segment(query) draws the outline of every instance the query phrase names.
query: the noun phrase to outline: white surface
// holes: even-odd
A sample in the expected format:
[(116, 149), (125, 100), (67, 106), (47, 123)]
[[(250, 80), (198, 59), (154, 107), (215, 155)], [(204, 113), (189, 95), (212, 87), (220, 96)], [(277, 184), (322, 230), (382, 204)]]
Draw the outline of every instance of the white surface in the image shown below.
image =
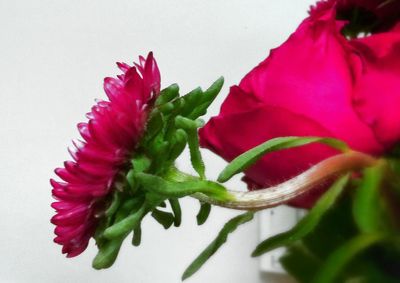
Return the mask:
[[(85, 253), (75, 259), (67, 259), (61, 255), (59, 246), (52, 243), (54, 227), (48, 222), (52, 214), (49, 178), (54, 176), (52, 170), (68, 158), (66, 149), (72, 138), (78, 137), (75, 124), (83, 119), (96, 97), (104, 98), (102, 79), (117, 73), (114, 61), (131, 61), (153, 49), (160, 67), (163, 87), (177, 81), (184, 91), (199, 86), (206, 87), (221, 74), (225, 76), (226, 84), (218, 100), (211, 109), (211, 114), (217, 114), (221, 102), (228, 90), (228, 86), (238, 82), (240, 78), (267, 55), (270, 48), (278, 46), (295, 28), (305, 15), (311, 0), (254, 0), (242, 1), (236, 0), (190, 1), (186, 0), (98, 1), (77, 0), (49, 1), (12, 1), (0, 0), (0, 122), (1, 128), (0, 151), (1, 224), (0, 241), (0, 282), (132, 282), (139, 283), (178, 282), (183, 269), (211, 240), (226, 220), (237, 213), (215, 208), (207, 224), (197, 228), (194, 219), (198, 206), (194, 200), (188, 199), (183, 202), (184, 218), (182, 228), (165, 231), (152, 221), (145, 221), (143, 229), (143, 244), (137, 249), (126, 242), (114, 267), (104, 271), (93, 271), (91, 261), (96, 251), (93, 243)], [(257, 260), (248, 257), (258, 240), (258, 227), (256, 221), (237, 230), (228, 243), (198, 274), (186, 282), (192, 283), (199, 282), (267, 282), (266, 277), (259, 274)], [(215, 177), (224, 165), (224, 161), (205, 151), (209, 177)], [(187, 155), (180, 163), (181, 169), (189, 168)], [(237, 181), (234, 186), (245, 187)]]

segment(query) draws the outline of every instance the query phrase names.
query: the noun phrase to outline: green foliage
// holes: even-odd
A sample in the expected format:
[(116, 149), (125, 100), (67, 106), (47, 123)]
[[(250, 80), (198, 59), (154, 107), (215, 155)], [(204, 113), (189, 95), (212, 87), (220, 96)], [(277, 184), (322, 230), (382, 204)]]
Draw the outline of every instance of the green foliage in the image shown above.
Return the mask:
[(336, 200), (340, 195), (349, 180), (349, 176), (344, 176), (336, 181), (328, 192), (320, 199), (309, 213), (301, 220), (297, 224), (294, 228), (286, 232), (277, 235), (265, 240), (259, 244), (255, 250), (252, 255), (255, 256), (259, 256), (265, 253), (282, 246), (287, 246), (304, 237), (314, 230), (314, 229), (318, 224), (323, 216), (334, 204)]
[(190, 156), (193, 167), (199, 175), (201, 179), (205, 179), (205, 166), (201, 156), (199, 145), (199, 140), (198, 136), (197, 129), (203, 125), (202, 121), (198, 120), (194, 121), (190, 119), (180, 116), (175, 117), (175, 123), (178, 128), (182, 128), (186, 133), (190, 152)]
[(318, 142), (329, 146), (341, 151), (348, 151), (348, 146), (344, 142), (334, 139), (330, 138), (308, 137), (284, 137), (272, 139), (257, 146), (249, 150), (235, 158), (220, 174), (218, 178), (218, 182), (226, 182), (235, 175), (247, 169), (261, 158), (267, 153), (280, 150), (302, 146), (307, 144), (314, 143)]
[(200, 203), (201, 206), (200, 207), (199, 214), (198, 212), (196, 219), (197, 217), (197, 224), (200, 225), (204, 224), (208, 218), (210, 214), (211, 210), (211, 205), (207, 203)]
[(337, 279), (342, 271), (358, 254), (362, 252), (368, 248), (372, 245), (380, 241), (386, 237), (382, 234), (360, 234), (347, 242), (334, 251), (325, 261), (321, 268), (316, 275), (312, 282), (315, 283), (334, 283)]
[(141, 242), (142, 232), (141, 227), (139, 222), (139, 225), (136, 226), (133, 231), (132, 244), (134, 246), (139, 246)]
[(163, 211), (156, 209), (154, 209), (151, 215), (154, 219), (158, 222), (166, 229), (170, 228), (171, 226), (174, 222), (174, 215), (171, 213)]
[(169, 200), (171, 207), (172, 210), (174, 215), (174, 225), (175, 227), (179, 227), (181, 223), (181, 218), (182, 213), (180, 204), (178, 199), (171, 198)]
[(131, 231), (139, 225), (141, 220), (145, 213), (145, 206), (141, 206), (140, 208), (134, 208), (132, 212), (126, 217), (122, 220), (118, 222), (107, 228), (104, 232), (103, 236), (108, 239), (113, 239), (122, 236)]
[(354, 181), (348, 184), (344, 196), (339, 198), (333, 209), (328, 209), (311, 232), (291, 242), (287, 242), (287, 252), (281, 259), (282, 264), (287, 271), (300, 282), (310, 283), (363, 282), (371, 283), (386, 282), (390, 283), (399, 282), (400, 274), (399, 268), (400, 256), (400, 236), (396, 221), (387, 221), (400, 216), (390, 207), (398, 205), (400, 199), (389, 192), (394, 192), (399, 185), (399, 182), (392, 182), (397, 175), (393, 173), (387, 163), (383, 162), (364, 171), (360, 181)]
[(364, 172), (364, 176), (358, 188), (355, 193), (353, 207), (353, 214), (355, 222), (361, 232), (368, 233), (373, 233), (385, 229), (385, 221), (383, 217), (382, 208), (380, 204), (381, 200), (379, 194), (384, 172), (383, 166), (377, 166), (379, 167), (367, 168)]
[(200, 269), (204, 264), (227, 240), (229, 234), (233, 232), (241, 225), (252, 220), (254, 215), (255, 214), (251, 212), (247, 212), (236, 217), (230, 220), (226, 223), (222, 229), (218, 234), (214, 241), (211, 242), (207, 247), (189, 266), (184, 272), (182, 276), (182, 280), (187, 279)]
[[(104, 200), (106, 204), (104, 215), (100, 219), (95, 235), (96, 242), (99, 251), (93, 262), (93, 268), (100, 269), (110, 267), (116, 259), (120, 248), (125, 238), (133, 232), (132, 244), (136, 246), (140, 245), (142, 236), (141, 221), (149, 214), (166, 229), (170, 228), (173, 223), (175, 227), (180, 226), (182, 215), (179, 198), (196, 193), (201, 193), (219, 200), (229, 200), (230, 198), (224, 187), (214, 182), (205, 180), (205, 167), (200, 153), (197, 130), (204, 124), (198, 117), (205, 114), (208, 108), (222, 87), (224, 78), (220, 78), (204, 92), (198, 88), (183, 96), (180, 96), (178, 85), (174, 84), (161, 91), (160, 95), (155, 102), (146, 125), (146, 130), (124, 174), (118, 175), (115, 182), (115, 187), (112, 194)], [(178, 173), (174, 166), (175, 160), (182, 152), (188, 144), (193, 167), (198, 173), (200, 178)], [(161, 207), (166, 210), (166, 200), (170, 203), (171, 212), (158, 209)], [(203, 214), (202, 221), (207, 219)]]

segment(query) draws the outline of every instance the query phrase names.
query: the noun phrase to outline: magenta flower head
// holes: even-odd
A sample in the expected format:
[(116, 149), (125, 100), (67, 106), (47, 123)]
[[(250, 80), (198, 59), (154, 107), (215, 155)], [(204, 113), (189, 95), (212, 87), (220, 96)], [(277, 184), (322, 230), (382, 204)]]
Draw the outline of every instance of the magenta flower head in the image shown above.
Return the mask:
[[(108, 101), (98, 100), (87, 115), (88, 122), (77, 124), (82, 140), (73, 142), (74, 147), (70, 151), (73, 161), (66, 161), (63, 168), (56, 168), (55, 173), (61, 180), (50, 180), (53, 189), (52, 194), (57, 201), (52, 204), (57, 214), (50, 220), (55, 226), (55, 242), (63, 246), (62, 251), (68, 257), (77, 256), (86, 249), (91, 238), (95, 239), (98, 251), (92, 266), (97, 269), (108, 268), (114, 263), (124, 240), (133, 232), (132, 244), (137, 247), (141, 241), (141, 221), (149, 214), (166, 229), (173, 225), (179, 227), (181, 220), (181, 212), (179, 198), (198, 193), (219, 201), (232, 199), (223, 186), (205, 180), (204, 164), (199, 151), (197, 129), (204, 124), (199, 117), (205, 114), (208, 107), (222, 88), (223, 78), (219, 79), (205, 91), (198, 88), (180, 97), (178, 84), (173, 84), (160, 91), (160, 73), (153, 56), (150, 52), (147, 58), (140, 57), (139, 63), (132, 66), (122, 63), (117, 64), (123, 73), (115, 78), (105, 78), (104, 87)], [(178, 172), (174, 162), (188, 144), (190, 150), (191, 160), (194, 168), (198, 173), (198, 177), (186, 175)], [(169, 202), (172, 212), (164, 211)]]
[(83, 140), (73, 142), (74, 148), (68, 149), (74, 161), (66, 161), (63, 168), (58, 168), (54, 171), (62, 181), (50, 180), (53, 189), (52, 194), (57, 201), (51, 205), (58, 213), (50, 220), (55, 226), (55, 242), (63, 246), (62, 251), (68, 257), (77, 256), (85, 250), (90, 239), (94, 234), (99, 218), (104, 212), (110, 193), (118, 189), (119, 173), (125, 172), (130, 160), (135, 153), (135, 149), (144, 131), (148, 117), (155, 100), (160, 92), (160, 74), (154, 56), (150, 52), (147, 58), (139, 57), (139, 63), (132, 67), (124, 63), (116, 63), (123, 73), (115, 78), (104, 78), (104, 89), (108, 97), (108, 101), (98, 100), (87, 115), (88, 121), (77, 125)]

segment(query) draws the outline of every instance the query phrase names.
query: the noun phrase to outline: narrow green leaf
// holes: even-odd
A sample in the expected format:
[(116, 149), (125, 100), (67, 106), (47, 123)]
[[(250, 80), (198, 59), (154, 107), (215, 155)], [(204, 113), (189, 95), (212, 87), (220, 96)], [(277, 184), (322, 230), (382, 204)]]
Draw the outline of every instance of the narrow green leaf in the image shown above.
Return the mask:
[(196, 130), (200, 127), (203, 126), (204, 122), (200, 119), (193, 120), (179, 115), (175, 119), (175, 123), (178, 128), (181, 128), (185, 130)]
[(151, 215), (154, 219), (158, 222), (166, 229), (170, 228), (171, 226), (174, 222), (174, 217), (171, 213), (155, 209), (154, 209)]
[(373, 245), (385, 239), (384, 234), (362, 234), (357, 236), (350, 240), (335, 251), (330, 255), (321, 268), (312, 282), (315, 283), (334, 283), (337, 277), (351, 260), (359, 254)]
[(161, 90), (160, 94), (155, 103), (155, 106), (159, 106), (169, 102), (178, 97), (179, 95), (179, 87), (177, 84), (173, 84), (164, 89), (162, 90)]
[(205, 167), (201, 154), (199, 146), (199, 141), (198, 137), (197, 130), (196, 131), (192, 131), (188, 133), (188, 143), (190, 152), (190, 156), (191, 162), (193, 167), (199, 175), (201, 179), (205, 179)]
[(116, 191), (113, 194), (113, 198), (111, 203), (107, 210), (105, 212), (105, 216), (108, 217), (109, 217), (115, 214), (117, 210), (121, 203), (121, 199), (120, 192)]
[(191, 113), (186, 116), (187, 117), (191, 119), (195, 119), (201, 116), (206, 114), (207, 110), (210, 105), (215, 99), (216, 97), (219, 93), (224, 83), (224, 79), (225, 78), (221, 77), (215, 81), (202, 95), (199, 102), (197, 103), (196, 107), (194, 107)]
[(286, 252), (280, 259), (280, 261), (285, 270), (299, 282), (307, 283), (311, 282), (311, 281), (314, 276), (316, 271), (320, 268), (321, 264), (321, 260), (309, 251), (306, 246), (301, 243), (297, 243), (289, 246)]
[(137, 210), (140, 206), (143, 201), (143, 199), (141, 198), (131, 198), (133, 199), (128, 199), (124, 201), (122, 205), (118, 208), (117, 213), (116, 211), (115, 222), (113, 223), (116, 223), (124, 219), (133, 211)]
[(172, 139), (172, 143), (171, 148), (168, 159), (172, 161), (175, 161), (180, 155), (183, 151), (186, 146), (187, 140), (187, 135), (185, 131), (181, 129), (177, 129)]
[(140, 222), (145, 212), (145, 206), (141, 206), (140, 209), (139, 209), (124, 219), (120, 221), (108, 228), (104, 231), (104, 237), (108, 239), (114, 239), (132, 231)]
[(204, 224), (208, 218), (211, 210), (211, 205), (208, 203), (201, 203), (200, 209), (198, 213), (196, 219), (197, 217), (197, 224), (200, 225)]
[(150, 141), (163, 129), (164, 125), (164, 121), (162, 113), (157, 109), (156, 109), (152, 111), (152, 112), (146, 127), (145, 135), (143, 139), (143, 143), (149, 142)]
[(126, 176), (128, 185), (131, 190), (131, 191), (136, 192), (137, 187), (136, 189), (135, 176), (135, 172), (132, 168), (131, 170), (129, 170)]
[(170, 144), (169, 141), (163, 141), (156, 144), (154, 144), (152, 148), (147, 148), (151, 153), (152, 159), (156, 162), (152, 162), (151, 166), (148, 171), (157, 173), (158, 172), (162, 172), (164, 168), (165, 162), (168, 157), (169, 152), (170, 148)]
[(174, 225), (175, 227), (179, 227), (181, 224), (181, 220), (182, 216), (181, 207), (178, 199), (172, 198), (169, 199), (169, 200), (171, 207), (172, 210), (174, 214)]
[(159, 106), (158, 109), (161, 112), (165, 115), (167, 115), (173, 111), (174, 111), (175, 105), (173, 102), (168, 102), (164, 104)]
[(377, 232), (382, 230), (381, 208), (380, 205), (381, 198), (380, 193), (380, 188), (383, 176), (383, 167), (379, 165), (377, 166), (365, 169), (364, 172), (361, 184), (357, 189), (355, 195), (353, 206), (353, 213), (354, 219), (357, 225), (361, 232), (368, 233)]
[(200, 269), (204, 264), (227, 240), (229, 234), (235, 231), (238, 227), (240, 225), (250, 221), (253, 219), (254, 213), (252, 212), (247, 212), (240, 215), (228, 221), (224, 226), (215, 239), (215, 240), (210, 243), (207, 247), (189, 266), (184, 272), (182, 276), (182, 280), (187, 279)]
[(152, 149), (153, 153), (153, 158), (156, 157), (157, 157), (157, 163), (161, 162), (160, 161), (160, 159), (165, 159), (169, 149), (169, 141), (162, 141), (155, 144), (154, 143), (154, 148)]
[(346, 176), (339, 178), (326, 193), (322, 196), (311, 210), (303, 219), (299, 221), (295, 227), (288, 231), (274, 236), (265, 240), (258, 245), (252, 254), (253, 257), (259, 256), (263, 254), (279, 247), (286, 246), (304, 237), (311, 232), (312, 232), (326, 212), (333, 206), (336, 200), (339, 196), (345, 187), (349, 180), (349, 176), (347, 174)]
[(157, 205), (162, 208), (166, 208), (167, 206), (165, 202), (166, 201), (163, 201), (159, 204)]
[(118, 237), (118, 238), (108, 241), (103, 245), (99, 248), (99, 250), (92, 263), (93, 268), (98, 269), (96, 270), (103, 269), (110, 267), (115, 261), (118, 255), (120, 248), (125, 237)]
[(133, 168), (134, 171), (137, 172), (143, 172), (147, 170), (150, 166), (151, 164), (151, 160), (146, 156), (142, 154), (139, 154), (133, 157), (131, 161)]
[(183, 106), (180, 111), (180, 115), (186, 117), (188, 116), (197, 105), (200, 100), (201, 102), (201, 97), (203, 93), (201, 88), (199, 87), (198, 87), (187, 94), (181, 97), (181, 101), (182, 99), (184, 102)]
[(132, 240), (132, 245), (135, 246), (139, 246), (141, 242), (142, 232), (140, 224), (138, 226), (134, 228), (134, 230)]
[(358, 230), (354, 222), (352, 215), (352, 202), (351, 193), (355, 190), (349, 180), (349, 184), (345, 188), (340, 197), (336, 201), (333, 207), (324, 213), (324, 215), (312, 232), (307, 235), (296, 243), (301, 242), (305, 245), (310, 252), (323, 261), (325, 259), (335, 250), (349, 239), (358, 234)]
[(185, 108), (186, 104), (184, 98), (182, 97), (180, 97), (171, 102), (174, 104), (174, 111), (168, 114), (171, 115), (170, 119), (172, 119), (178, 115), (182, 114), (182, 109)]
[(179, 198), (194, 194), (195, 193), (202, 193), (215, 199), (221, 201), (229, 201), (233, 199), (233, 196), (229, 194), (226, 190), (226, 188), (219, 184), (211, 181), (199, 180), (201, 181), (192, 181), (176, 182), (168, 181), (158, 176), (144, 173), (139, 173), (135, 175), (137, 180), (143, 187), (143, 189), (156, 193), (158, 195), (162, 195), (168, 198)]
[(229, 164), (226, 167), (220, 174), (218, 178), (218, 182), (226, 182), (235, 175), (245, 170), (255, 163), (267, 153), (271, 152), (305, 145), (318, 142), (332, 147), (341, 151), (345, 151), (349, 149), (344, 142), (334, 139), (330, 138), (310, 137), (283, 137), (279, 138), (272, 139), (253, 148), (238, 156)]
[(209, 103), (207, 102), (202, 102), (204, 103), (200, 103), (196, 108), (195, 107), (192, 111), (188, 116), (189, 117), (192, 119), (195, 119), (206, 114), (207, 112), (208, 106), (209, 108)]
[(176, 126), (184, 129), (187, 134), (187, 141), (189, 146), (191, 163), (193, 167), (202, 179), (205, 179), (205, 166), (201, 154), (199, 144), (199, 140), (197, 130), (198, 127), (202, 126), (201, 122), (197, 120), (195, 121), (185, 118), (181, 116), (177, 116), (175, 120)]

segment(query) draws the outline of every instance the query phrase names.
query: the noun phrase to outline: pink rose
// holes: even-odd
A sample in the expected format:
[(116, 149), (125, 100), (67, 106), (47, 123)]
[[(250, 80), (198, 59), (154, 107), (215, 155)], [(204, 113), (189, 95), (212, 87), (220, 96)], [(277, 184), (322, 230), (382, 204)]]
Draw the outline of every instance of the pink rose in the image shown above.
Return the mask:
[[(233, 86), (223, 104), (219, 115), (211, 119), (200, 132), (201, 144), (229, 161), (245, 151), (269, 139), (286, 136), (317, 136), (338, 138), (348, 143), (353, 149), (374, 155), (381, 155), (391, 149), (400, 139), (400, 29), (399, 25), (385, 32), (358, 39), (349, 40), (340, 33), (346, 22), (337, 19), (335, 1), (321, 2), (283, 45), (271, 51), (270, 56), (244, 77), (238, 86)], [(250, 189), (265, 187), (279, 183), (300, 173), (324, 159), (336, 154), (336, 151), (323, 145), (315, 144), (268, 154), (245, 172), (245, 177)], [(292, 202), (292, 205), (310, 207), (320, 195), (322, 187)]]

